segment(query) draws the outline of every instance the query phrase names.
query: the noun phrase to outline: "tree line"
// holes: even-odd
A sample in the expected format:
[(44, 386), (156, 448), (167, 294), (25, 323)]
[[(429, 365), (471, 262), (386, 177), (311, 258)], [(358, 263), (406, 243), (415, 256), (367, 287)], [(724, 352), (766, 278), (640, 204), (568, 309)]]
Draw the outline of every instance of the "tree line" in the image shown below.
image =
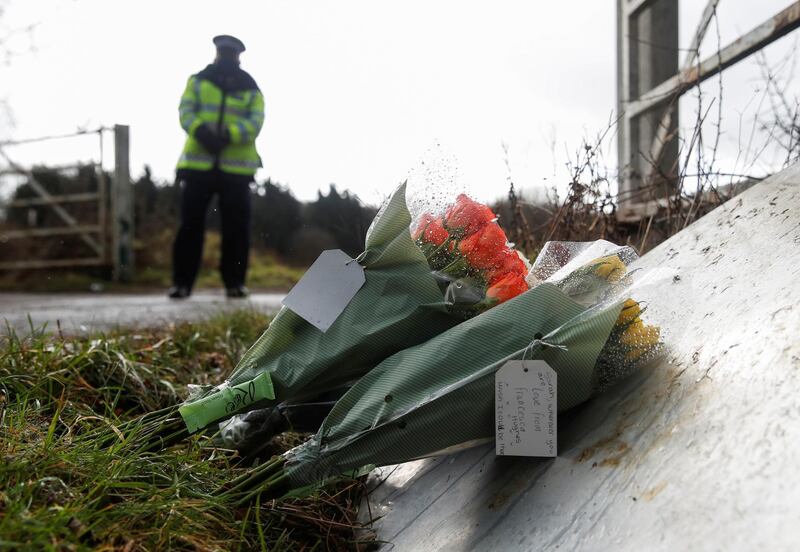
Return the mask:
[[(339, 248), (351, 255), (357, 255), (362, 250), (366, 232), (376, 212), (375, 208), (364, 204), (347, 190), (339, 191), (335, 184), (330, 184), (326, 193), (319, 191), (316, 200), (309, 202), (298, 201), (288, 185), (283, 185), (268, 178), (251, 184), (251, 200), (252, 216), (251, 239), (253, 247), (274, 251), (287, 260), (301, 264), (311, 263), (324, 249)], [(135, 219), (140, 227), (148, 224), (148, 219), (159, 221), (170, 220), (176, 227), (179, 219), (180, 201), (180, 191), (176, 183), (155, 183), (149, 170), (146, 166), (144, 174), (134, 184), (136, 203)], [(208, 217), (207, 229), (220, 230), (218, 210), (211, 208)]]

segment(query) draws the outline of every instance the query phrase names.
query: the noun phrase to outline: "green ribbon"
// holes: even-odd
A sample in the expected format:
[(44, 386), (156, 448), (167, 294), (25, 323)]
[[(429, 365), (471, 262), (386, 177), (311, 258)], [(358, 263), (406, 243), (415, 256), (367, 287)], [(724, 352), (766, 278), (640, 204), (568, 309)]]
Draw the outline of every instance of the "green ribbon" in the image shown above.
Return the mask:
[(195, 401), (185, 404), (178, 409), (190, 434), (205, 427), (214, 421), (227, 418), (243, 410), (249, 410), (252, 405), (263, 400), (270, 400), (275, 398), (275, 394), (269, 373), (264, 372), (250, 380), (237, 385), (218, 388), (216, 392)]

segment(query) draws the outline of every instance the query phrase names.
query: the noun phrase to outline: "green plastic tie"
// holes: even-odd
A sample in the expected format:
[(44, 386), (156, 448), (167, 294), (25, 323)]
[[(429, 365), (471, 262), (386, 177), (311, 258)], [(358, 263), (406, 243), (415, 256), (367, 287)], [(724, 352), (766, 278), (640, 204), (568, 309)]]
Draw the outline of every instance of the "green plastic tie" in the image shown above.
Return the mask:
[(275, 394), (269, 373), (264, 372), (250, 380), (234, 386), (219, 387), (217, 392), (198, 400), (184, 405), (179, 408), (179, 412), (183, 419), (189, 432), (193, 433), (204, 428), (213, 422), (225, 419), (260, 401), (274, 399)]

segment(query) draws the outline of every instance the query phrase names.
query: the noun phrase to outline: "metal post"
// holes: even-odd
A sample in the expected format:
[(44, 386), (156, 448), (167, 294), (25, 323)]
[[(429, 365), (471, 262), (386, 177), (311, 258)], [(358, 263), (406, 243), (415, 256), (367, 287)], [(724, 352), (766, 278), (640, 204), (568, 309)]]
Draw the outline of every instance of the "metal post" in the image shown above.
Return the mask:
[(98, 209), (97, 214), (98, 220), (97, 224), (100, 229), (99, 239), (101, 247), (101, 259), (108, 265), (110, 260), (109, 257), (109, 235), (107, 206), (108, 182), (101, 162), (95, 169), (98, 189), (97, 196)]
[(683, 93), (800, 27), (800, 0), (796, 0), (787, 7), (704, 60), (697, 59), (697, 49), (715, 12), (719, 0), (708, 0), (682, 69), (677, 71), (678, 0), (617, 0), (618, 20), (617, 44), (618, 52), (618, 108), (620, 115), (618, 134), (619, 198), (617, 219), (624, 222), (635, 222), (657, 213), (659, 208), (667, 204), (667, 194), (673, 191), (678, 178), (677, 101)]
[[(618, 0), (618, 108), (621, 115), (618, 137), (620, 212), (625, 213), (631, 206), (664, 196), (675, 182), (678, 163), (678, 142), (677, 138), (678, 110), (677, 99), (668, 107), (667, 115), (659, 111), (631, 113), (629, 104), (677, 73), (679, 66), (678, 19), (678, 0)], [(657, 149), (652, 146), (659, 139), (664, 141)], [(659, 153), (656, 159), (650, 157), (655, 150)]]
[(631, 165), (629, 120), (626, 114), (626, 105), (630, 100), (629, 94), (630, 66), (630, 48), (628, 43), (629, 29), (629, 15), (628, 0), (617, 0), (617, 111), (619, 118), (617, 133), (617, 149), (619, 193), (622, 198), (629, 187)]
[(114, 279), (118, 281), (129, 281), (133, 278), (134, 270), (134, 253), (133, 249), (134, 229), (133, 189), (130, 178), (129, 163), (129, 127), (125, 125), (114, 125), (114, 140), (115, 162), (113, 181), (112, 202), (112, 255)]
[(111, 241), (108, 223), (108, 198), (109, 188), (104, 167), (104, 140), (105, 136), (104, 129), (98, 129), (99, 155), (99, 162), (95, 167), (95, 171), (97, 180), (98, 220), (98, 225), (100, 228), (99, 240), (102, 248), (101, 257), (106, 264), (110, 265), (109, 245)]

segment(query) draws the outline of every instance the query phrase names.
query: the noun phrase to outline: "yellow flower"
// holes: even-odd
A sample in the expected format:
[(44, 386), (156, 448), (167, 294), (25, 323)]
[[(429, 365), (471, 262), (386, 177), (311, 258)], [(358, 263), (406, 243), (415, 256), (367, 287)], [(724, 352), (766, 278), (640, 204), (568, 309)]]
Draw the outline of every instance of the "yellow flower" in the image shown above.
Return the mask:
[(617, 282), (622, 278), (626, 271), (626, 266), (617, 255), (611, 255), (599, 258), (587, 263), (586, 267), (591, 267), (594, 274), (612, 283)]
[(658, 346), (660, 335), (659, 329), (654, 326), (642, 326), (642, 331), (645, 335), (641, 340), (629, 345), (629, 349), (625, 355), (627, 361), (634, 362), (644, 355), (652, 351)]
[(641, 315), (641, 309), (638, 302), (630, 298), (625, 300), (622, 309), (616, 322), (616, 325), (623, 325), (633, 321)]
[(657, 326), (645, 325), (640, 317), (642, 311), (638, 302), (630, 298), (625, 300), (615, 325), (622, 328), (622, 332), (619, 338), (621, 343), (627, 349), (625, 356), (627, 361), (634, 362), (644, 355), (657, 347), (660, 337), (660, 330)]
[(635, 347), (646, 348), (657, 346), (660, 336), (660, 332), (659, 327), (644, 325), (640, 318), (636, 318), (623, 332), (620, 339), (624, 345)]

